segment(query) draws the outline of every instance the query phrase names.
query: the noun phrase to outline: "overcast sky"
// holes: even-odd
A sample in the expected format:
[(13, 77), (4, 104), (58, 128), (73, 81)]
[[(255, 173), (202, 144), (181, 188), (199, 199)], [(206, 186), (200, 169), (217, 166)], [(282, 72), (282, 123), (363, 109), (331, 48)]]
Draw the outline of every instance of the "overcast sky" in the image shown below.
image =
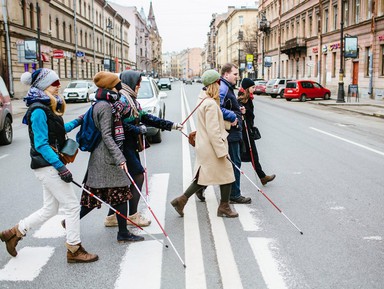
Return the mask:
[[(199, 47), (203, 48), (206, 41), (210, 22), (213, 13), (223, 13), (227, 11), (227, 6), (255, 6), (255, 1), (239, 0), (152, 0), (152, 4), (158, 29), (163, 41), (163, 52), (180, 51), (187, 48)], [(109, 0), (123, 6), (136, 6), (140, 12), (142, 6), (146, 16), (148, 16), (150, 0)]]

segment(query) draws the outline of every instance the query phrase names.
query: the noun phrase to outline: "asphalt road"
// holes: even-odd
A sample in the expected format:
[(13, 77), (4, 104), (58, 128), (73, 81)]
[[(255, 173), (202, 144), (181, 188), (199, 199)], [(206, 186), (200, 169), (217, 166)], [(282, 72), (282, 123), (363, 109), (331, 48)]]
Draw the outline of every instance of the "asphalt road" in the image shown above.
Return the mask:
[[(0, 288), (163, 288), (269, 288), (383, 288), (383, 217), (384, 120), (333, 109), (311, 103), (288, 102), (264, 96), (255, 96), (256, 123), (263, 136), (257, 143), (261, 164), (267, 174), (276, 173), (276, 180), (263, 187), (252, 172), (250, 163), (243, 163), (242, 170), (272, 201), (285, 215), (281, 214), (244, 175), (241, 182), (243, 194), (252, 197), (252, 204), (234, 206), (241, 216), (237, 219), (223, 219), (216, 216), (217, 203), (219, 199), (218, 187), (208, 188), (206, 192), (207, 202), (203, 204), (192, 197), (185, 208), (185, 218), (180, 218), (168, 202), (181, 193), (191, 180), (194, 152), (183, 135), (176, 131), (164, 132), (162, 144), (153, 144), (146, 152), (146, 160), (149, 176), (149, 203), (175, 248), (164, 248), (160, 243), (144, 233), (146, 241), (135, 244), (117, 244), (116, 239), (117, 228), (104, 228), (103, 223), (107, 208), (96, 210), (82, 220), (82, 240), (86, 250), (99, 254), (101, 260), (92, 264), (66, 264), (64, 231), (59, 226), (60, 216), (50, 223), (31, 231), (18, 245), (19, 257), (13, 258), (0, 246)], [(9, 228), (42, 205), (41, 187), (29, 166), (27, 129), (18, 116), (14, 124), (14, 142), (9, 146), (0, 147), (1, 202), (0, 207), (1, 229)], [(166, 118), (181, 122), (195, 106), (201, 84), (183, 85), (174, 82), (166, 100)], [(68, 166), (78, 181), (83, 178), (88, 158), (87, 153), (79, 153), (76, 162)], [(70, 120), (83, 112), (89, 104), (70, 104), (66, 119)], [(160, 241), (167, 240), (152, 216), (152, 224), (146, 230)], [(150, 213), (141, 202), (140, 209), (150, 217)], [(186, 134), (194, 127), (191, 121), (185, 129)], [(305, 233), (300, 234), (287, 218)]]

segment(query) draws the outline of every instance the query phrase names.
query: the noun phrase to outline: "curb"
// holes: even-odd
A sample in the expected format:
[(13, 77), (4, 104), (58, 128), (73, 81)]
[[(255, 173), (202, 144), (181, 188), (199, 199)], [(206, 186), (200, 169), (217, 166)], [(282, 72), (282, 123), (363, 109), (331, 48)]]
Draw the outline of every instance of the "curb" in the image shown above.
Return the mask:
[(376, 107), (384, 110), (384, 105), (369, 104), (351, 103), (320, 103), (319, 101), (318, 105), (321, 105), (329, 107), (336, 109), (349, 111), (351, 112), (358, 113), (362, 115), (380, 118), (384, 118), (384, 113), (371, 112), (367, 112), (355, 109), (352, 108), (355, 107)]

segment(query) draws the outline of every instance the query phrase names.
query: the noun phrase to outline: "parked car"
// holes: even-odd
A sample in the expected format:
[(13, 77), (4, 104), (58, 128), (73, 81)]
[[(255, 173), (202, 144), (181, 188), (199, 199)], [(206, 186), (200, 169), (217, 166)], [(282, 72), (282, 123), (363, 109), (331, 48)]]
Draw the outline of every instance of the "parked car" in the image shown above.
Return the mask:
[(255, 82), (255, 87), (254, 94), (261, 95), (259, 94), (264, 94), (266, 91), (266, 87), (267, 81), (262, 80), (258, 80), (256, 81)]
[[(137, 99), (141, 106), (143, 110), (150, 114), (154, 115), (160, 118), (165, 118), (165, 113), (166, 107), (163, 99), (167, 97), (167, 95), (165, 92), (161, 92), (155, 82), (151, 77), (142, 77), (138, 94)], [(156, 127), (147, 126), (147, 132), (146, 136), (148, 137), (150, 142), (155, 143), (159, 143), (162, 141), (161, 134), (161, 129), (155, 128)]]
[(94, 92), (96, 88), (96, 87), (93, 82), (85, 80), (78, 80), (74, 81), (71, 81), (64, 90), (63, 93), (64, 98), (67, 102), (74, 101), (80, 101), (89, 102), (90, 100), (90, 94)]
[(286, 85), (287, 82), (292, 80), (291, 79), (279, 78), (277, 79), (272, 79), (267, 82), (266, 87), (266, 91), (265, 89), (266, 94), (269, 94), (272, 98), (276, 98), (279, 94), (280, 98), (283, 98), (284, 96), (284, 92)]
[(159, 89), (161, 90), (162, 88), (166, 88), (170, 90), (171, 90), (171, 83), (169, 78), (160, 78), (160, 79), (157, 84)]
[(325, 88), (318, 83), (310, 80), (296, 80), (294, 81), (289, 81), (286, 86), (285, 93), (284, 91), (284, 96), (287, 101), (291, 101), (293, 99), (300, 99), (298, 100), (304, 102), (308, 99), (322, 98), (326, 100), (330, 99), (331, 93), (329, 89)]
[(12, 143), (13, 136), (12, 121), (13, 123), (12, 108), (11, 99), (8, 90), (2, 77), (0, 75), (0, 145), (7, 145)]
[(191, 84), (192, 86), (193, 82), (192, 79), (187, 78), (187, 80), (186, 78), (183, 82), (186, 84)]

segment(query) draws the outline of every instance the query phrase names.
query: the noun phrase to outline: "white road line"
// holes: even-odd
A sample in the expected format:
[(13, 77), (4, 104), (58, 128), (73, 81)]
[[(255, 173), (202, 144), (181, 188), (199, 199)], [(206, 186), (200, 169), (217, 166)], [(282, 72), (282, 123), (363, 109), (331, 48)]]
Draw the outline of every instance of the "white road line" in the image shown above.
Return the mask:
[(65, 236), (65, 229), (62, 227), (60, 222), (64, 219), (65, 219), (65, 215), (57, 215), (46, 221), (38, 230), (37, 229), (33, 235), (33, 237), (38, 238), (57, 238)]
[[(185, 260), (186, 268), (185, 272), (186, 276), (185, 280), (186, 284), (185, 289), (203, 289), (207, 288), (206, 281), (203, 258), (198, 218), (197, 216), (196, 201), (194, 196), (189, 199), (189, 200), (184, 210), (184, 215), (183, 219), (184, 223)], [(190, 147), (187, 138), (183, 137), (182, 141), (183, 163), (183, 190), (184, 190), (190, 185), (192, 178), (192, 167), (190, 155)], [(183, 85), (181, 93), (182, 97), (181, 101), (182, 107), (182, 119), (185, 119), (187, 114), (184, 107), (187, 106), (187, 101)], [(193, 122), (191, 117), (189, 120)], [(179, 195), (180, 195), (184, 192), (180, 192)], [(174, 214), (178, 214), (175, 211)], [(190, 111), (188, 107), (188, 112)]]
[(9, 262), (0, 271), (0, 281), (32, 281), (39, 275), (42, 270), (43, 266), (46, 265), (50, 258), (54, 252), (54, 247), (25, 247), (18, 251), (17, 257), (11, 258)]
[(281, 264), (274, 258), (270, 249), (270, 246), (273, 241), (272, 239), (262, 238), (248, 238), (248, 242), (249, 242), (254, 254), (265, 282), (269, 289), (283, 289), (287, 288), (283, 277), (281, 273)]
[[(137, 289), (157, 289), (161, 287), (162, 251), (163, 247), (159, 242), (152, 240), (154, 241), (147, 241), (129, 244), (126, 252), (120, 265), (120, 273), (115, 283), (115, 289), (125, 289), (131, 287)], [(148, 272), (150, 276), (145, 277)]]
[(6, 157), (10, 155), (6, 154), (1, 156), (0, 155), (0, 159), (6, 158)]
[(310, 129), (314, 130), (321, 133), (335, 138), (343, 141), (354, 145), (367, 150), (383, 156), (384, 156), (384, 152), (377, 150), (371, 148), (355, 142), (349, 140), (335, 135), (318, 129), (313, 127), (310, 127)]
[(234, 205), (235, 210), (239, 213), (239, 220), (242, 226), (244, 231), (262, 231), (262, 229), (260, 226), (261, 220), (252, 215), (252, 213), (254, 210), (250, 207), (246, 205)]
[[(168, 172), (163, 174), (153, 174), (149, 179), (149, 202), (148, 202), (151, 207), (153, 212), (156, 216), (162, 226), (164, 227), (165, 219), (166, 202), (168, 189), (169, 176)], [(152, 222), (150, 226), (144, 229), (151, 234), (162, 234), (162, 231), (150, 211), (148, 210), (146, 205), (144, 204), (146, 208), (145, 213), (146, 217), (151, 219)], [(139, 232), (144, 234), (146, 233), (140, 230)]]
[[(208, 186), (206, 190), (205, 196), (212, 228), (212, 233), (214, 240), (221, 278), (224, 289), (238, 289), (243, 288), (237, 265), (232, 251), (227, 232), (225, 226), (224, 221), (222, 217), (217, 217), (217, 209), (219, 204), (216, 198), (215, 193), (212, 186)], [(228, 219), (228, 221), (236, 221), (236, 219)]]

